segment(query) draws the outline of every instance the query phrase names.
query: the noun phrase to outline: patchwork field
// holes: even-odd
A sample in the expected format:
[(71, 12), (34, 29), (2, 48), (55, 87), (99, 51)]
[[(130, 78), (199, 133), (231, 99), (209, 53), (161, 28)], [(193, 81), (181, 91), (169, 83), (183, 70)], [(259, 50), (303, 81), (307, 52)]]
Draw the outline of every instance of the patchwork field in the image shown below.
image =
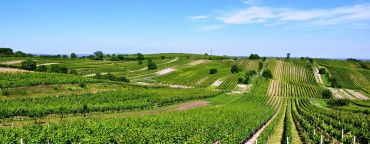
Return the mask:
[[(172, 53), (174, 54), (124, 55), (105, 55), (100, 59), (90, 56), (77, 58), (40, 56), (18, 57), (0, 57), (0, 143), (218, 143), (249, 143), (355, 143), (368, 144), (370, 140), (370, 88), (370, 71), (363, 66), (368, 63), (349, 60), (258, 58), (249, 58)], [(322, 68), (326, 70), (326, 74), (321, 74)]]

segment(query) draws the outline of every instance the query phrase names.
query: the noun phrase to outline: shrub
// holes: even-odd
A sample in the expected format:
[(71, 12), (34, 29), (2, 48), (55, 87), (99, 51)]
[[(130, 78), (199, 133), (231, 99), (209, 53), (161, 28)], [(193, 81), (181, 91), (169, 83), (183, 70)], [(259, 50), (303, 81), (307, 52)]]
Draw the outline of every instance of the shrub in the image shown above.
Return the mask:
[(327, 101), (327, 104), (331, 106), (344, 106), (349, 104), (349, 101), (344, 99), (331, 99)]
[(215, 68), (211, 68), (209, 72), (209, 74), (216, 74), (217, 73), (217, 69)]
[(257, 72), (255, 70), (251, 70), (247, 72), (246, 73), (246, 78), (248, 76), (252, 76), (256, 74)]
[(326, 69), (324, 68), (320, 68), (319, 70), (319, 74), (326, 74)]
[(240, 70), (238, 66), (237, 65), (233, 65), (231, 68), (231, 73), (234, 74), (239, 72)]
[(76, 70), (71, 70), (70, 69), (69, 74), (72, 74), (77, 75), (78, 74)]
[(103, 60), (104, 55), (102, 51), (96, 51), (95, 53), (94, 51), (95, 59), (96, 60)]
[(35, 61), (29, 60), (25, 60), (27, 61), (23, 61), (21, 64), (21, 69), (30, 70), (35, 70), (37, 66)]
[(78, 57), (77, 54), (73, 53), (72, 52), (70, 56), (72, 59), (76, 59)]
[(50, 70), (50, 72), (55, 73), (68, 73), (68, 68), (66, 66), (55, 64), (57, 65), (51, 65)]
[(9, 96), (10, 94), (10, 92), (9, 91), (4, 89), (4, 90), (1, 91), (1, 95), (4, 96)]
[(271, 70), (267, 69), (268, 70), (264, 70), (262, 74), (263, 77), (268, 78), (273, 78), (273, 76)]
[(161, 56), (161, 59), (164, 59), (165, 57), (166, 56)]
[(81, 88), (86, 88), (86, 84), (84, 83), (80, 83), (79, 86)]
[(148, 59), (148, 69), (157, 69), (157, 65), (150, 59)]
[(329, 99), (333, 97), (333, 95), (331, 91), (327, 89), (325, 89), (322, 93), (322, 97), (326, 99)]
[(39, 65), (41, 66), (37, 66), (36, 71), (45, 72), (47, 71), (47, 66), (43, 65)]
[(260, 56), (257, 54), (250, 54), (249, 59), (253, 60), (254, 59), (260, 59)]
[(263, 67), (263, 62), (259, 62), (259, 69), (262, 69)]

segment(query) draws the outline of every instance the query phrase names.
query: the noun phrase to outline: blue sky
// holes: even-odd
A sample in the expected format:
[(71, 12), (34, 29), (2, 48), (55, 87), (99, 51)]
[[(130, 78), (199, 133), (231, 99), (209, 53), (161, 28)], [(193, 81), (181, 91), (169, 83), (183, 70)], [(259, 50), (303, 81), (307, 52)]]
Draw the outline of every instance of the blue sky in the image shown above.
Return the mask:
[(253, 52), (266, 56), (284, 56), (289, 52), (295, 57), (308, 56), (312, 57), (345, 58), (349, 57), (360, 58), (369, 58), (370, 48), (370, 1), (360, 0), (238, 0), (1, 0), (0, 5), (2, 9), (0, 16), (0, 47), (8, 47), (30, 53), (65, 54), (73, 52), (84, 54), (92, 53), (97, 50), (101, 50), (106, 53), (157, 53), (162, 52), (209, 53), (213, 49), (213, 54), (224, 55), (248, 55)]

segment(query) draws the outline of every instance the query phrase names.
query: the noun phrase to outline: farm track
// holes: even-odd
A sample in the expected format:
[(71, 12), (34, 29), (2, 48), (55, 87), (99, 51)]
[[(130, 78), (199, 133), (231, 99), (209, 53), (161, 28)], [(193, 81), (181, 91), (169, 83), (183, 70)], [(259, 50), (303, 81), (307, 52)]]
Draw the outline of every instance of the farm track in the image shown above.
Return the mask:
[(12, 68), (8, 68), (0, 67), (0, 72), (8, 72), (12, 73), (21, 72), (32, 72), (30, 71), (20, 69)]

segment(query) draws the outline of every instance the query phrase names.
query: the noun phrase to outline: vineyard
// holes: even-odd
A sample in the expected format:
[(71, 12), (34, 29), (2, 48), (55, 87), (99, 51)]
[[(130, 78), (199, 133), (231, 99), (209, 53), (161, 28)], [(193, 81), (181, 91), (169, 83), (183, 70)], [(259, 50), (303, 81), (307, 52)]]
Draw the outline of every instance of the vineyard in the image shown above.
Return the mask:
[[(370, 72), (362, 66), (368, 63), (348, 60), (264, 58), (251, 58), (172, 53), (174, 54), (122, 55), (106, 55), (100, 60), (93, 57), (75, 58), (47, 57), (37, 56), (29, 58), (15, 57), (1, 57), (0, 62), (5, 68), (22, 69), (22, 62), (28, 59), (34, 60), (38, 66), (43, 65), (50, 69), (54, 64), (68, 68), (68, 73), (57, 73), (49, 71), (0, 72), (0, 143), (217, 143), (295, 143), (351, 143), (368, 144), (370, 140)], [(325, 68), (326, 74), (319, 74), (320, 68)], [(331, 84), (334, 79), (341, 87)], [(154, 64), (154, 68), (149, 67)]]

